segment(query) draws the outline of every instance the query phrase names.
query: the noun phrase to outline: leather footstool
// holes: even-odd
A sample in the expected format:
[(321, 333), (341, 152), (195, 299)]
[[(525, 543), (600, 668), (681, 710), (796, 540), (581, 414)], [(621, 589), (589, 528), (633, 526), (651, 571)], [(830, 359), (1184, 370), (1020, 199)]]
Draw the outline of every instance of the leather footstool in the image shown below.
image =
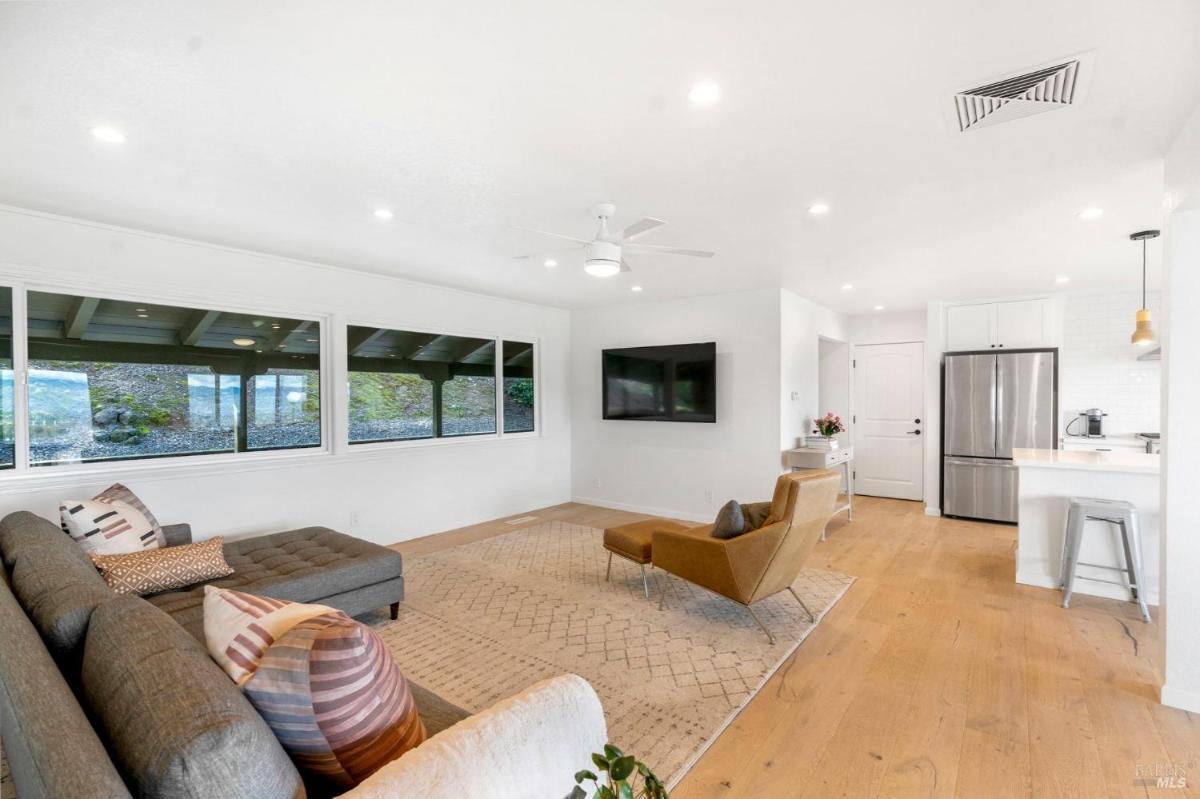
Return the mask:
[(606, 581), (610, 580), (612, 559), (614, 554), (640, 565), (645, 597), (649, 598), (648, 580), (646, 575), (645, 566), (651, 562), (652, 538), (654, 530), (666, 530), (675, 532), (690, 529), (688, 525), (665, 519), (648, 519), (640, 521), (612, 527), (604, 530), (603, 545), (609, 552)]

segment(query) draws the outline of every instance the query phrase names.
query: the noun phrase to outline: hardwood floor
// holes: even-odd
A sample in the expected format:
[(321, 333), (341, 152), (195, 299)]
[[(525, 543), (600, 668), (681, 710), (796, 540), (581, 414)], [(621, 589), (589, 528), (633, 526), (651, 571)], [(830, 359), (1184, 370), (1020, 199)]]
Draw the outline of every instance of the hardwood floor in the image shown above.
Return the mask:
[[(1135, 605), (1077, 595), (1070, 610), (1062, 610), (1058, 592), (1016, 585), (1014, 578), (1015, 527), (925, 517), (921, 504), (858, 496), (853, 524), (839, 514), (810, 564), (855, 575), (858, 581), (714, 744), (671, 795), (677, 799), (803, 797), (1179, 797), (1200, 795), (1200, 717), (1157, 703), (1161, 654), (1158, 625), (1142, 624)], [(405, 555), (417, 555), (521, 528), (499, 520), (395, 545)], [(530, 512), (538, 523), (555, 518), (599, 528), (644, 516), (583, 505), (567, 504)], [(1174, 765), (1186, 771), (1186, 788), (1164, 789), (1138, 782)]]

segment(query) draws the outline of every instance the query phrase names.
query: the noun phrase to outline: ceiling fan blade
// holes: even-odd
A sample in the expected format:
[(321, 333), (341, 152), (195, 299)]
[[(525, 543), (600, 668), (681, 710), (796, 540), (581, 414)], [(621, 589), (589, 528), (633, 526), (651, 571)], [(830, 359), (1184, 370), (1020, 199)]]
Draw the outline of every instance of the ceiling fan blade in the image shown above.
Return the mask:
[(665, 221), (653, 218), (645, 218), (626, 227), (622, 233), (622, 241), (629, 242), (653, 230), (666, 224)]
[(694, 250), (681, 248), (670, 246), (630, 243), (628, 247), (635, 250), (654, 252), (665, 254), (683, 255), (697, 257), (708, 258), (712, 257), (715, 253), (710, 251)]
[(579, 238), (573, 236), (536, 229), (519, 226), (511, 226), (513, 229), (567, 240), (586, 245), (592, 243), (591, 240)]
[(524, 260), (543, 257), (560, 253), (577, 252), (583, 248), (583, 244), (579, 246), (553, 249), (549, 250), (543, 250), (531, 253), (521, 255), (513, 256), (513, 260)]

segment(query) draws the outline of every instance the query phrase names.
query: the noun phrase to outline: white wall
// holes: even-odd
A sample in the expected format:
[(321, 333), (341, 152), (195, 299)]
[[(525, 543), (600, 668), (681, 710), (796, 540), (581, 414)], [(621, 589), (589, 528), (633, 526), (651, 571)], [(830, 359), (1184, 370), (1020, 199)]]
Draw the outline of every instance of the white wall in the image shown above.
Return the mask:
[[(220, 534), (239, 536), (319, 523), (385, 544), (569, 500), (570, 492), (570, 425), (568, 393), (569, 314), (564, 311), (242, 251), (0, 207), (0, 274), (95, 292), (144, 293), (146, 300), (184, 305), (331, 316), (326, 347), (342, 343), (347, 320), (391, 326), (538, 339), (540, 345), (541, 437), (517, 440), (467, 441), (371, 452), (342, 446), (332, 452), (292, 454), (265, 461), (242, 460), (221, 466), (198, 459), (178, 467), (151, 462), (112, 465), (100, 473), (73, 476), (51, 467), (26, 475), (0, 474), (0, 513), (25, 508), (56, 519), (59, 500), (90, 495), (117, 480), (126, 481), (164, 522), (191, 521), (199, 538)], [(326, 396), (343, 397), (347, 369), (341, 359), (332, 359), (333, 390)], [(345, 408), (334, 417), (345, 423)]]
[(845, 317), (837, 313), (802, 297), (789, 290), (783, 290), (779, 293), (779, 352), (780, 392), (778, 453), (799, 446), (804, 436), (811, 432), (813, 419), (825, 412), (820, 406), (819, 391), (819, 342), (821, 338), (846, 341)]
[[(1083, 410), (1097, 406), (1109, 414), (1105, 421), (1107, 434), (1126, 434), (1142, 432), (1159, 432), (1161, 419), (1160, 392), (1161, 369), (1159, 362), (1136, 360), (1146, 350), (1130, 343), (1135, 311), (1141, 306), (1142, 298), (1139, 290), (1098, 293), (1073, 292), (1062, 296), (1063, 331), (1059, 362), (1059, 394), (1060, 431)], [(1148, 292), (1147, 303), (1157, 321), (1161, 316), (1161, 291)], [(1081, 432), (1082, 424), (1076, 423), (1071, 432)]]
[(925, 310), (900, 312), (880, 312), (853, 315), (846, 317), (846, 327), (850, 342), (857, 344), (892, 343), (922, 341), (926, 339), (927, 320)]
[(1200, 506), (1194, 497), (1200, 480), (1200, 417), (1197, 412), (1200, 383), (1197, 352), (1200, 342), (1200, 254), (1200, 110), (1198, 106), (1166, 157), (1165, 178), (1175, 209), (1165, 225), (1163, 361), (1164, 376), (1163, 521), (1164, 528), (1161, 555), (1163, 604), (1164, 680), (1160, 698), (1166, 704), (1200, 713), (1200, 579)]
[[(779, 436), (780, 290), (771, 289), (573, 312), (571, 326), (572, 491), (576, 501), (710, 522), (720, 505), (731, 499), (745, 501), (768, 497), (780, 468)], [(601, 351), (609, 348), (703, 342), (717, 342), (717, 420), (715, 424), (602, 420)]]

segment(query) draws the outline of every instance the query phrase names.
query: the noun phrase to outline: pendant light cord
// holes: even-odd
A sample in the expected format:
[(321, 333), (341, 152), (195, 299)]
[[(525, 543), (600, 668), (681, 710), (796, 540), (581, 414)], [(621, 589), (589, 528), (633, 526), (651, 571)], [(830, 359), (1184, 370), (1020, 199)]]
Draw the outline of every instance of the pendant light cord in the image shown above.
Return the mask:
[(1146, 309), (1146, 273), (1147, 269), (1146, 262), (1146, 239), (1143, 239), (1143, 299), (1142, 308)]

